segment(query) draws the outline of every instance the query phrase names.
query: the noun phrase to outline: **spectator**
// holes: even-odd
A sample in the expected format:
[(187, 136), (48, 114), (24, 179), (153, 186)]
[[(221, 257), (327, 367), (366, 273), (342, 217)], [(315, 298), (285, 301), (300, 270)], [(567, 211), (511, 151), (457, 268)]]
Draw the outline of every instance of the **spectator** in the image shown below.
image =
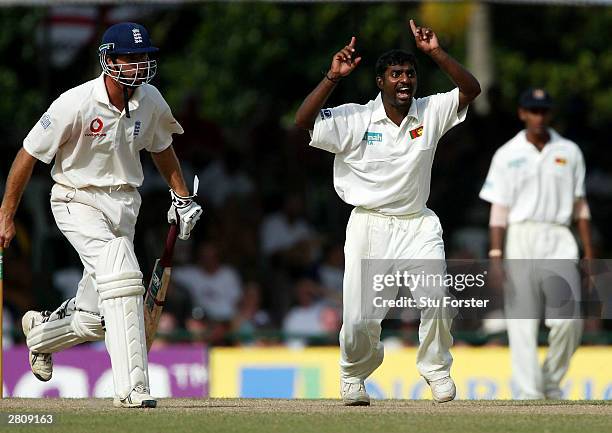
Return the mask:
[(254, 282), (250, 282), (245, 285), (243, 296), (239, 304), (239, 312), (236, 316), (232, 324), (232, 330), (240, 343), (252, 343), (257, 340), (261, 340), (263, 336), (256, 336), (257, 331), (263, 330), (269, 328), (271, 324), (271, 320), (269, 314), (261, 308), (261, 289), (258, 283)]
[(281, 324), (292, 303), (292, 289), (297, 278), (310, 271), (316, 259), (318, 252), (318, 240), (317, 235), (303, 215), (303, 200), (297, 193), (287, 195), (284, 199), (284, 204), (281, 211), (267, 215), (264, 219), (260, 230), (262, 250), (265, 259), (263, 264), (268, 266), (266, 274), (265, 287), (270, 289), (270, 293), (266, 293), (266, 298), (270, 300), (270, 306), (276, 323)]
[(199, 174), (200, 182), (208, 187), (202, 189), (201, 194), (204, 199), (212, 204), (215, 208), (219, 208), (223, 206), (227, 199), (233, 196), (246, 196), (254, 191), (254, 184), (251, 178), (241, 168), (240, 163), (243, 158), (239, 153), (230, 151), (225, 153), (224, 157), (216, 159), (206, 166)]
[(232, 320), (236, 314), (238, 301), (242, 292), (240, 277), (234, 268), (221, 262), (218, 249), (213, 243), (205, 242), (199, 245), (197, 255), (197, 263), (193, 265), (180, 266), (173, 271), (173, 278), (177, 285), (182, 286), (190, 293), (193, 307), (202, 311), (204, 317), (213, 321), (224, 322)]
[(282, 211), (268, 215), (262, 225), (261, 234), (263, 255), (271, 257), (275, 256), (285, 263), (292, 265), (300, 265), (305, 266), (312, 262), (316, 253), (317, 239), (315, 232), (303, 216), (303, 200), (298, 194), (290, 194), (285, 199)]
[(328, 306), (321, 297), (322, 289), (317, 283), (309, 279), (301, 279), (296, 284), (294, 289), (297, 303), (297, 305), (291, 309), (285, 318), (283, 325), (283, 331), (289, 336), (288, 345), (305, 345), (307, 337), (322, 337), (326, 334), (333, 333), (337, 333), (339, 329), (340, 319), (339, 315), (336, 310)]
[(157, 331), (158, 335), (154, 341), (152, 345), (152, 351), (167, 346), (172, 342), (174, 335), (179, 330), (177, 317), (172, 313), (167, 311), (163, 311), (160, 317)]
[(344, 274), (344, 259), (343, 246), (338, 243), (334, 243), (326, 250), (324, 262), (317, 269), (317, 274), (326, 296), (333, 305), (340, 307), (342, 304), (343, 278)]

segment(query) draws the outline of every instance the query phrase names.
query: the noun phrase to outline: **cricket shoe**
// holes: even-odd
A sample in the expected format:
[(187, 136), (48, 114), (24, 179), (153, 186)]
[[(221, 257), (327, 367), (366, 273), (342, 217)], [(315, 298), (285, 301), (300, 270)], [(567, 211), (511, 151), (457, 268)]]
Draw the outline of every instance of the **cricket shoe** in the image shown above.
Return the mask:
[[(51, 380), (53, 369), (52, 355), (49, 353), (40, 353), (29, 351), (29, 361), (32, 373), (40, 380), (45, 382)], [(28, 311), (22, 318), (22, 327), (26, 340), (32, 328), (41, 324), (47, 320), (50, 315), (50, 311), (44, 311), (40, 312), (34, 311)]]
[(432, 394), (434, 401), (438, 403), (442, 403), (450, 401), (454, 399), (456, 395), (456, 388), (454, 382), (450, 376), (439, 379), (430, 381), (426, 379), (426, 381), (429, 385), (431, 389)]
[(559, 400), (563, 399), (563, 394), (561, 390), (562, 389), (556, 388), (558, 389), (546, 390), (545, 394), (545, 398), (549, 400)]
[(343, 401), (344, 405), (349, 406), (370, 406), (370, 397), (366, 391), (365, 386), (363, 381), (356, 383), (349, 383), (342, 380), (341, 383), (341, 394)]
[(137, 384), (134, 388), (128, 395), (126, 398), (122, 399), (115, 397), (113, 403), (115, 407), (132, 408), (156, 408), (157, 401), (149, 394), (149, 389), (141, 384)]

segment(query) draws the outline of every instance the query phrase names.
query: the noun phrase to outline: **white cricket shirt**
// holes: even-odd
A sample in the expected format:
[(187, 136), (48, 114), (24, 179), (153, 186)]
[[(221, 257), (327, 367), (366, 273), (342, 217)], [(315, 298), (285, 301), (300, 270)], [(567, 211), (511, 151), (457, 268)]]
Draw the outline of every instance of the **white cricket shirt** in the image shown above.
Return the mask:
[(513, 223), (528, 221), (542, 222), (565, 225), (570, 225), (575, 201), (585, 196), (584, 180), (585, 176), (585, 162), (581, 151), (575, 143), (562, 137), (554, 129), (549, 129), (550, 140), (540, 152), (526, 137), (526, 130), (522, 131), (497, 150), (494, 156), (485, 182), (479, 197), (489, 202), (509, 207), (508, 222)]
[(312, 131), (310, 145), (334, 153), (334, 186), (341, 199), (351, 205), (376, 211), (389, 215), (404, 215), (420, 212), (425, 208), (430, 192), (431, 169), (437, 144), (442, 135), (465, 119), (467, 107), (458, 114), (459, 91), (457, 87), (452, 91), (413, 100), (408, 114), (399, 127), (387, 117), (380, 94), (366, 105), (348, 104), (321, 110)]
[(147, 84), (138, 87), (129, 101), (130, 119), (110, 103), (102, 75), (97, 78), (67, 91), (54, 101), (24, 140), (23, 146), (29, 154), (48, 164), (55, 158), (55, 162), (51, 172), (53, 178), (56, 182), (70, 187), (81, 188), (89, 186), (105, 187), (128, 184), (136, 188), (142, 184), (143, 174), (139, 153), (143, 149), (152, 152), (161, 152), (171, 145), (173, 133), (183, 134), (183, 129), (174, 118), (168, 105), (160, 93), (154, 86)]

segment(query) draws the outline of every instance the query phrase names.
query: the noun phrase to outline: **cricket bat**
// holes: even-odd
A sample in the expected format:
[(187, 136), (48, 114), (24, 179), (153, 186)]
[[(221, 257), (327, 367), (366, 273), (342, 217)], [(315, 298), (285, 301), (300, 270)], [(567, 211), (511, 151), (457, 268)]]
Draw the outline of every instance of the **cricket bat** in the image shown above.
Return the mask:
[(152, 344), (155, 338), (160, 318), (165, 302), (167, 289), (170, 281), (174, 249), (178, 233), (178, 229), (176, 224), (172, 224), (168, 232), (162, 257), (156, 260), (151, 279), (144, 298), (144, 319), (147, 350), (150, 350)]

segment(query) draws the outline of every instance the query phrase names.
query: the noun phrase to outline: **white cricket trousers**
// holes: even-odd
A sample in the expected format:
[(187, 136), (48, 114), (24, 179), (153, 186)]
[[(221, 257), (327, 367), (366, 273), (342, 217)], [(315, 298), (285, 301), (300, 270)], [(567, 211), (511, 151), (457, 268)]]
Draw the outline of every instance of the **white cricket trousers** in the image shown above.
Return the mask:
[(51, 208), (58, 227), (79, 255), (84, 267), (83, 276), (78, 286), (75, 303), (77, 309), (96, 313), (100, 313), (99, 298), (95, 285), (95, 270), (96, 262), (101, 251), (109, 241), (124, 236), (133, 242), (136, 221), (138, 216), (141, 200), (140, 194), (135, 188), (128, 186), (105, 188), (89, 187), (81, 189), (75, 189), (59, 184), (55, 184), (51, 193)]
[[(347, 226), (345, 248), (345, 271), (343, 285), (343, 324), (340, 333), (341, 358), (340, 362), (341, 376), (344, 381), (354, 383), (365, 380), (383, 361), (384, 349), (380, 339), (382, 318), (363, 318), (361, 303), (366, 301), (362, 291), (372, 289), (362, 286), (361, 278), (363, 259), (390, 259), (415, 260), (426, 259), (437, 264), (442, 272), (446, 270), (442, 230), (439, 220), (433, 211), (425, 209), (419, 214), (404, 216), (387, 216), (360, 208), (355, 208), (352, 212)], [(428, 308), (421, 310), (421, 321), (419, 329), (420, 346), (417, 355), (417, 367), (420, 374), (428, 380), (435, 380), (449, 376), (452, 362), (450, 351), (453, 341), (450, 331), (452, 319), (442, 314), (442, 309)], [(429, 294), (418, 288), (414, 292), (417, 296)]]
[[(577, 266), (579, 255), (577, 244), (568, 227), (546, 223), (526, 222), (510, 225), (507, 230), (505, 248), (507, 278), (505, 289), (507, 326), (512, 362), (512, 378), (516, 398), (523, 399), (561, 398), (560, 382), (568, 370), (571, 358), (580, 343), (583, 325), (579, 315), (579, 306), (581, 282)], [(545, 359), (540, 367), (537, 353), (540, 312), (545, 313), (545, 324), (550, 330), (548, 338), (549, 348)], [(575, 303), (568, 303), (570, 311), (559, 310), (561, 297), (566, 299), (569, 291)]]

